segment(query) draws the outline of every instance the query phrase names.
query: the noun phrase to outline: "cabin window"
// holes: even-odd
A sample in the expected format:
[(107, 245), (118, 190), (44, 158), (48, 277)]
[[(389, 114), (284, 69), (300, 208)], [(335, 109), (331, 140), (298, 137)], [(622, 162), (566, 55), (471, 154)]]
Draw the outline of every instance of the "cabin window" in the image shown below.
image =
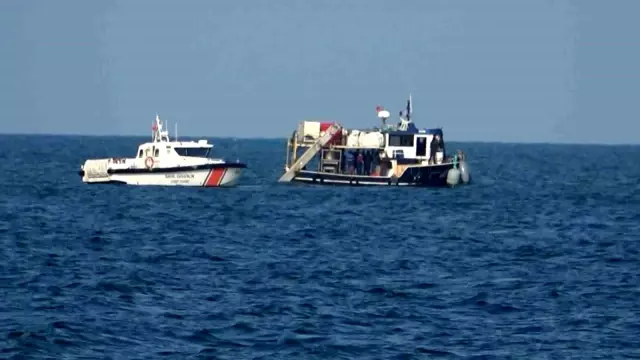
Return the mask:
[(416, 156), (426, 156), (427, 140), (425, 137), (418, 137), (416, 141), (417, 141), (416, 148)]
[(388, 146), (401, 147), (412, 147), (414, 144), (414, 135), (389, 135), (388, 144)]
[(159, 155), (159, 150), (160, 149), (156, 148), (154, 153), (154, 157), (158, 157)]
[(145, 156), (148, 157), (149, 155), (149, 149), (147, 149), (149, 148), (145, 149)]
[(198, 157), (207, 157), (210, 149), (206, 148), (201, 148), (175, 147), (175, 151), (181, 156)]
[(141, 148), (139, 151), (138, 157), (141, 158), (143, 157), (143, 151)]

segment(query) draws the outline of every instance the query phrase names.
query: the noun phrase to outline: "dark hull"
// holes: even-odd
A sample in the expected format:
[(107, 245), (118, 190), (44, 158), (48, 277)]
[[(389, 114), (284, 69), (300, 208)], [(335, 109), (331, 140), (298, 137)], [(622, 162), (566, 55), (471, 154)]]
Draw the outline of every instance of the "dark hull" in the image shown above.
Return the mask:
[(359, 175), (327, 173), (311, 171), (298, 171), (292, 181), (304, 183), (310, 183), (326, 185), (374, 186), (406, 186), (429, 187), (447, 187), (447, 174), (449, 169), (453, 168), (453, 164), (449, 163), (447, 164), (419, 166), (407, 168), (399, 178), (393, 177), (371, 176)]

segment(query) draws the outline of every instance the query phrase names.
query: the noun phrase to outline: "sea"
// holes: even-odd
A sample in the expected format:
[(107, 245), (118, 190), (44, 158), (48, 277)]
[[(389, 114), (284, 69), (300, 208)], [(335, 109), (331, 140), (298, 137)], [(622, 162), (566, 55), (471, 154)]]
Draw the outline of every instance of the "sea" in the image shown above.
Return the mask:
[(286, 140), (212, 139), (215, 154), (249, 164), (237, 188), (145, 187), (83, 184), (77, 172), (86, 158), (134, 156), (138, 144), (149, 138), (13, 135), (1, 135), (0, 146), (0, 359), (640, 359), (640, 146), (568, 145), (447, 142), (448, 150), (462, 149), (467, 156), (473, 183), (455, 188), (362, 187), (283, 184), (276, 182), (284, 167)]

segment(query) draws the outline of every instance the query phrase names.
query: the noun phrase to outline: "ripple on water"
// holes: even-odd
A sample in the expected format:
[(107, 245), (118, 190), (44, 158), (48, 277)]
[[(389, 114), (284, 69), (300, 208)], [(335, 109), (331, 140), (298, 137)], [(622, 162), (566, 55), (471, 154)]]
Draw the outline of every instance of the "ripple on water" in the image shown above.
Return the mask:
[[(637, 234), (640, 229), (639, 147), (464, 144), (477, 174), (474, 186), (445, 190), (285, 186), (275, 183), (281, 164), (282, 141), (240, 141), (239, 155), (251, 164), (241, 186), (232, 189), (184, 189), (84, 186), (73, 172), (85, 157), (128, 151), (138, 140), (125, 138), (24, 137), (0, 136), (4, 191), (0, 193), (0, 301), (0, 351), (3, 358), (61, 358), (398, 359), (626, 358), (638, 357), (640, 315)], [(224, 154), (234, 143), (222, 139), (217, 147)], [(45, 158), (47, 169), (33, 165)], [(20, 149), (48, 149), (35, 154)], [(605, 162), (608, 176), (600, 173)]]

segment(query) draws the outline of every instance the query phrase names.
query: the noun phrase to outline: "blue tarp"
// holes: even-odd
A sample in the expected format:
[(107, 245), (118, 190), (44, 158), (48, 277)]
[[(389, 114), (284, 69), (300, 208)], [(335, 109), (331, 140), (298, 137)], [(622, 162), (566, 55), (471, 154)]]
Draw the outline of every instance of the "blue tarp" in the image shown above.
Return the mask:
[(441, 128), (437, 128), (433, 129), (424, 129), (424, 130), (426, 134), (430, 134), (434, 135), (437, 134), (443, 137), (443, 132)]

